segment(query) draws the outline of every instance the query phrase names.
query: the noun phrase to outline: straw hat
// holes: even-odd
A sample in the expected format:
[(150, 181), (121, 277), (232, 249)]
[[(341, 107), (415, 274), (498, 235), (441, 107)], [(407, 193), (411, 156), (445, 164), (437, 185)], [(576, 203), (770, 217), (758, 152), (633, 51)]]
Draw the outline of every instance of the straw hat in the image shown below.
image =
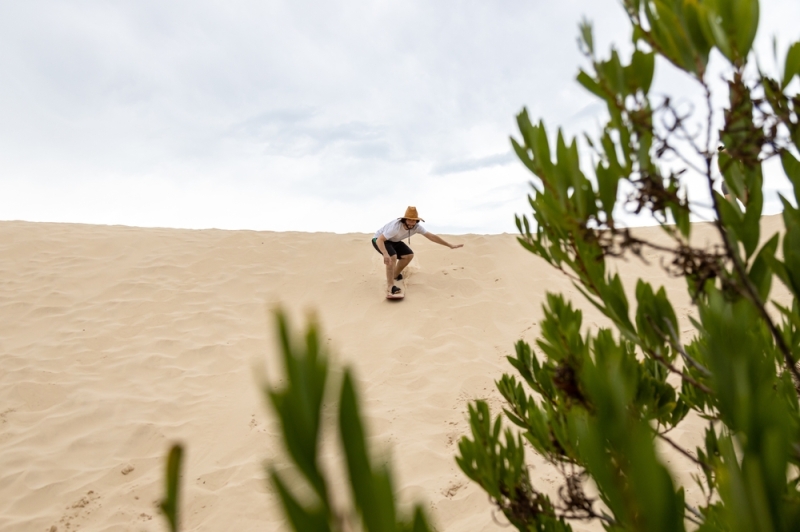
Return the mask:
[(406, 210), (404, 215), (401, 219), (405, 218), (406, 219), (421, 221), (425, 222), (425, 220), (419, 217), (418, 214), (416, 207), (412, 206), (409, 206)]

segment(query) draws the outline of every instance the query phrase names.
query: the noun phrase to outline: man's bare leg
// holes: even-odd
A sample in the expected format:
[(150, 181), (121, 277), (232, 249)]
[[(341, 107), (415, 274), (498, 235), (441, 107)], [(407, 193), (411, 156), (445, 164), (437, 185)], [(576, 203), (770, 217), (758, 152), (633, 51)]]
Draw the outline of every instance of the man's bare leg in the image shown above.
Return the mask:
[(413, 254), (409, 255), (405, 255), (402, 259), (398, 260), (394, 269), (392, 279), (393, 280), (404, 270), (406, 266), (410, 263), (414, 256)]
[(389, 262), (386, 266), (387, 290), (391, 292), (391, 289), (394, 284), (394, 277), (393, 273), (396, 265), (398, 261), (395, 255), (391, 255)]

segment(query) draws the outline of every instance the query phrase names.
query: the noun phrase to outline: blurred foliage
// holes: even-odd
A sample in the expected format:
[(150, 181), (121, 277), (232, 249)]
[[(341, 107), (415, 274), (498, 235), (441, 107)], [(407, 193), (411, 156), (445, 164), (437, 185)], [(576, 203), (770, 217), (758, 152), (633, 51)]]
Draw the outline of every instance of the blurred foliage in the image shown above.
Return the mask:
[[(759, 12), (758, 0), (623, 0), (632, 27), (633, 51), (626, 63), (615, 49), (606, 60), (597, 59), (591, 24), (581, 23), (579, 44), (591, 67), (578, 73), (577, 82), (605, 103), (608, 115), (598, 135), (585, 135), (585, 151), (559, 130), (553, 139), (543, 123), (533, 124), (525, 109), (517, 117), (520, 138), (510, 140), (519, 158), (534, 175), (529, 200), (533, 215), (516, 218), (522, 246), (568, 276), (578, 290), (613, 326), (586, 331), (582, 312), (560, 294), (547, 293), (537, 349), (520, 340), (508, 360), (516, 372), (495, 382), (506, 403), (502, 413), (493, 415), (484, 400), (469, 404), (471, 435), (460, 440), (457, 462), (466, 475), (481, 486), (514, 527), (522, 531), (571, 531), (570, 521), (597, 521), (608, 531), (800, 531), (800, 415), (798, 411), (800, 340), (800, 177), (798, 112), (800, 101), (791, 81), (800, 76), (800, 41), (787, 48), (781, 74), (768, 75), (751, 59)], [(639, 278), (632, 301), (609, 260), (619, 257), (645, 261), (647, 254), (660, 253), (667, 275), (684, 278), (694, 309), (692, 337), (683, 339), (677, 315), (664, 289)], [(763, 162), (779, 156), (795, 197), (782, 199), (785, 233), (761, 235)], [(652, 97), (650, 90), (659, 56), (687, 75), (705, 93), (706, 113), (691, 112), (676, 104), (676, 95)], [(710, 210), (687, 196), (688, 180), (706, 184), (719, 244), (699, 246), (691, 240), (692, 221)], [(669, 446), (698, 471), (694, 479), (704, 495), (689, 505), (655, 446)], [(563, 484), (548, 497), (531, 478), (524, 454), (528, 445), (563, 475)], [(653, 215), (666, 236), (653, 241), (639, 238), (617, 221), (624, 210)], [(706, 68), (715, 49), (725, 63), (729, 104), (715, 110)], [(696, 450), (680, 447), (668, 434), (691, 414), (703, 427)], [(774, 276), (788, 288), (791, 302), (769, 300)], [(719, 178), (731, 193), (727, 198), (714, 189)]]
[(313, 492), (313, 500), (303, 503), (292, 491), (274, 466), (269, 466), (269, 476), (280, 497), (285, 512), (294, 530), (298, 532), (354, 530), (354, 515), (360, 529), (370, 532), (424, 532), (432, 530), (421, 506), (416, 505), (409, 516), (399, 516), (388, 462), (376, 463), (366, 443), (365, 431), (352, 371), (345, 369), (338, 400), (338, 433), (344, 454), (351, 490), (352, 508), (336, 508), (331, 498), (325, 473), (320, 466), (319, 446), (322, 428), (321, 418), (328, 377), (328, 362), (320, 345), (315, 324), (310, 324), (302, 342), (292, 338), (284, 315), (278, 311), (276, 316), (283, 360), (286, 373), (285, 387), (281, 389), (266, 386), (265, 392), (280, 422), (282, 431), (281, 435), (292, 461)]
[[(325, 398), (330, 396), (330, 380), (328, 360), (320, 343), (316, 325), (312, 322), (301, 339), (293, 336), (284, 313), (277, 311), (275, 315), (280, 348), (285, 374), (282, 387), (264, 384), (264, 394), (280, 425), (280, 437), (293, 467), (299, 474), (292, 483), (272, 463), (268, 467), (268, 478), (278, 496), (291, 529), (297, 532), (335, 532), (357, 530), (368, 532), (429, 532), (433, 531), (421, 506), (417, 504), (407, 516), (398, 510), (388, 461), (376, 461), (368, 446), (355, 383), (351, 370), (346, 368), (339, 386), (338, 402), (334, 405), (325, 405)], [(342, 448), (351, 491), (348, 497), (337, 496), (335, 500), (349, 499), (350, 503), (335, 502), (330, 492), (328, 475), (321, 464), (320, 446), (324, 428), (322, 411), (337, 407), (339, 440)], [(172, 532), (178, 531), (178, 492), (182, 448), (178, 444), (170, 451), (166, 472), (166, 495), (161, 507)]]
[(165, 488), (166, 494), (164, 499), (160, 503), (159, 508), (167, 521), (169, 526), (170, 532), (177, 532), (179, 529), (178, 514), (179, 516), (179, 499), (180, 479), (183, 455), (183, 447), (179, 444), (174, 444), (171, 448), (168, 454), (165, 472)]

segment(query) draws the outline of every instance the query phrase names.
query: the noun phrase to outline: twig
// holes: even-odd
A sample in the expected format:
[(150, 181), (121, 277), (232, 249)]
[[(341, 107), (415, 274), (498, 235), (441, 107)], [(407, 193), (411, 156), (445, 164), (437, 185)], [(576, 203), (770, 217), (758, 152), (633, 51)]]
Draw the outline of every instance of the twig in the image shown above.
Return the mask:
[(710, 395), (715, 395), (714, 391), (698, 381), (685, 372), (677, 369), (674, 365), (670, 363), (661, 355), (650, 349), (646, 349), (647, 353), (651, 355), (655, 360), (674, 373), (681, 376), (681, 378), (685, 380), (702, 391)]
[[(494, 522), (499, 526), (503, 528), (508, 528), (513, 525), (509, 522), (504, 524), (499, 521), (495, 516), (497, 510), (503, 511), (502, 508), (499, 508), (499, 502), (498, 504), (490, 495), (489, 499), (491, 503), (495, 503), (498, 507), (492, 510), (490, 515), (491, 515)], [(507, 517), (504, 513), (504, 517), (508, 518)]]
[[(699, 371), (707, 378), (711, 378), (712, 374), (710, 371), (688, 354), (680, 343), (677, 334), (672, 325), (667, 319), (666, 321), (671, 333), (672, 341), (669, 343), (681, 354), (683, 358)], [(653, 325), (657, 332), (661, 335), (664, 335), (657, 326)]]
[(705, 98), (708, 111), (706, 130), (706, 150), (704, 154), (707, 166), (708, 175), (710, 179), (711, 161), (713, 157), (713, 152), (711, 148), (711, 142), (712, 128), (714, 112), (712, 102), (712, 96), (711, 89), (703, 77), (699, 80), (705, 91)]
[(708, 472), (713, 472), (710, 466), (701, 461), (690, 453), (671, 440), (671, 439), (660, 433), (656, 432), (655, 435), (667, 443), (680, 453), (685, 456), (693, 462), (701, 467)]
[(705, 523), (704, 522), (696, 520), (695, 518), (691, 517), (688, 515), (684, 514), (684, 519), (685, 519), (697, 525), (702, 525)]
[(685, 508), (691, 512), (693, 514), (700, 519), (705, 519), (703, 515), (696, 509), (687, 503), (683, 503), (685, 504)]
[[(685, 127), (684, 122), (687, 118), (693, 114), (693, 110), (688, 112), (685, 116), (679, 116), (676, 109), (667, 102), (665, 105), (666, 110), (671, 113), (675, 120), (672, 130), (681, 130), (684, 134), (683, 140), (687, 141), (697, 154), (705, 156), (709, 150), (702, 150), (697, 144), (694, 139), (697, 135), (691, 135)], [(693, 169), (699, 173), (703, 172), (697, 167), (691, 165)], [(666, 126), (663, 118), (661, 123)]]

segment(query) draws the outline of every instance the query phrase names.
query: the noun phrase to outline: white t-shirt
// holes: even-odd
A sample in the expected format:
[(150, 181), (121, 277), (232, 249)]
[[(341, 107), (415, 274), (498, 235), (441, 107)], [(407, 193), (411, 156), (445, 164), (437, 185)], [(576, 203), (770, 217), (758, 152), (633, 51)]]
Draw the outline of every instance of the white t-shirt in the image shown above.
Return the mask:
[(388, 223), (375, 233), (374, 238), (378, 238), (381, 234), (386, 238), (384, 239), (394, 242), (399, 242), (415, 234), (427, 234), (428, 232), (419, 222), (410, 230), (405, 228), (401, 221), (398, 219)]

